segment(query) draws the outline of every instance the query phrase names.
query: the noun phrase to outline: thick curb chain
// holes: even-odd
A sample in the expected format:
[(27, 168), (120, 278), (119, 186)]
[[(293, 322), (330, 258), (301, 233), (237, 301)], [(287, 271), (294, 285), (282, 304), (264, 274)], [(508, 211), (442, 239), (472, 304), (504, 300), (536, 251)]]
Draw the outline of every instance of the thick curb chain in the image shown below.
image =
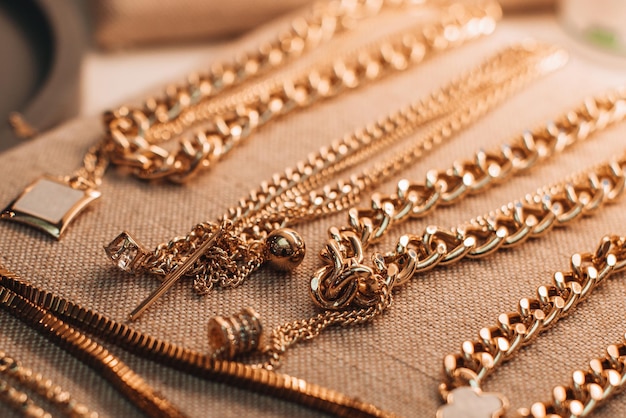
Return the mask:
[[(412, 165), (424, 155), (481, 117), (502, 100), (533, 79), (559, 67), (566, 61), (565, 51), (550, 45), (529, 42), (512, 46), (493, 56), (478, 67), (434, 93), (426, 99), (404, 108), (333, 144), (287, 170), (281, 175), (274, 176), (271, 183), (264, 182), (259, 189), (252, 192), (249, 197), (227, 213), (227, 219), (240, 220), (243, 230), (250, 229), (254, 226), (262, 228), (292, 225), (349, 208), (360, 199), (360, 195)], [(322, 185), (325, 180), (355, 165), (400, 138), (405, 137), (423, 127), (428, 131), (403, 151), (391, 158), (346, 179)]]
[[(444, 360), (445, 382), (441, 384), (440, 390), (445, 400), (452, 389), (462, 386), (480, 387), (486, 377), (512, 358), (523, 347), (531, 343), (540, 334), (554, 325), (560, 319), (570, 314), (579, 303), (588, 298), (593, 290), (613, 274), (626, 269), (626, 238), (617, 236), (604, 236), (594, 253), (575, 254), (571, 258), (569, 272), (555, 272), (552, 284), (538, 287), (535, 297), (520, 299), (516, 312), (499, 314), (497, 325), (480, 329), (478, 340), (463, 342), (461, 353), (447, 355)], [(518, 411), (523, 417), (543, 418), (551, 416), (574, 417), (586, 415), (600, 403), (620, 389), (624, 383), (623, 374), (626, 370), (626, 343), (608, 346), (605, 358), (591, 360), (589, 369), (585, 371), (574, 371), (571, 386), (557, 386), (553, 391), (553, 399), (549, 402), (533, 404), (531, 408)]]
[[(547, 188), (520, 201), (513, 202), (490, 214), (474, 219), (465, 226), (449, 230), (430, 225), (421, 235), (406, 235), (400, 238), (394, 251), (385, 255), (375, 254), (372, 260), (373, 268), (363, 264), (363, 252), (366, 247), (380, 238), (396, 223), (426, 215), (439, 204), (452, 204), (468, 194), (480, 191), (534, 165), (544, 159), (626, 117), (626, 91), (617, 91), (599, 99), (588, 99), (579, 108), (532, 132), (526, 132), (512, 143), (492, 152), (479, 151), (473, 160), (458, 162), (449, 170), (428, 172), (424, 183), (411, 183), (405, 180), (400, 181), (395, 195), (388, 196), (374, 195), (370, 208), (358, 209), (354, 208), (349, 211), (349, 226), (342, 229), (332, 228), (328, 231), (330, 238), (320, 255), (327, 265), (316, 272), (311, 281), (311, 293), (315, 302), (324, 309), (345, 309), (353, 303), (357, 306), (369, 306), (376, 298), (376, 283), (385, 282), (391, 287), (401, 285), (414, 275), (424, 272), (436, 266), (453, 263), (466, 256), (474, 258), (486, 256), (500, 248), (514, 246), (533, 236), (537, 236), (549, 230), (552, 226), (563, 224), (593, 210), (606, 201), (612, 201), (621, 194), (624, 186), (624, 159), (597, 168), (588, 173), (574, 177), (570, 181)], [(389, 268), (393, 265), (394, 275), (389, 275)]]
[[(448, 49), (485, 34), (491, 33), (500, 14), (499, 6), (494, 1), (480, 0), (465, 4), (446, 5), (438, 22), (390, 37), (379, 45), (348, 54), (349, 58), (309, 70), (303, 76), (280, 83), (280, 89), (256, 95), (252, 102), (219, 114), (196, 111), (196, 107), (222, 89), (254, 74), (259, 63), (290, 53), (283, 46), (305, 43), (309, 29), (297, 29), (258, 56), (245, 57), (242, 63), (221, 69), (213, 74), (190, 81), (189, 85), (172, 89), (167, 98), (148, 100), (143, 109), (122, 108), (105, 116), (108, 140), (112, 145), (108, 155), (114, 164), (125, 166), (136, 176), (146, 179), (166, 178), (176, 182), (183, 182), (200, 170), (210, 166), (261, 125), (294, 109), (307, 106), (393, 72), (406, 69), (410, 64), (420, 62), (434, 53)], [(184, 128), (198, 122), (207, 123), (211, 128), (198, 131), (190, 137), (180, 136), (180, 148), (171, 152), (157, 143), (182, 135)], [(161, 140), (150, 138), (149, 134), (154, 126), (173, 120), (182, 121), (160, 134)], [(305, 24), (299, 21), (298, 26), (326, 24), (324, 19), (315, 19)], [(351, 13), (342, 11), (338, 16), (332, 15), (327, 18), (335, 21)], [(359, 11), (364, 6), (357, 2)], [(277, 65), (283, 59), (276, 58)]]
[[(496, 104), (533, 78), (559, 67), (565, 60), (563, 51), (550, 45), (530, 43), (511, 46), (496, 54), (480, 66), (428, 97), (382, 119), (373, 125), (355, 132), (316, 153), (280, 174), (275, 175), (270, 182), (264, 182), (224, 216), (221, 222), (226, 224), (224, 237), (203, 260), (203, 264), (189, 271), (188, 275), (196, 278), (196, 290), (203, 288), (206, 294), (215, 283), (225, 288), (235, 286), (263, 262), (261, 249), (266, 236), (273, 231), (342, 210), (358, 201), (362, 194), (414, 163), (424, 154), (482, 116)], [(141, 268), (160, 275), (170, 273), (201, 245), (203, 237), (215, 233), (216, 223), (206, 222), (195, 226), (187, 236), (180, 236), (160, 245), (139, 264)], [(382, 147), (407, 135), (424, 125), (429, 130), (406, 150), (382, 163), (334, 184), (328, 181), (339, 173), (369, 157)]]
[[(424, 272), (437, 266), (455, 263), (465, 257), (474, 258), (484, 257), (497, 250), (516, 246), (531, 238), (540, 237), (556, 226), (564, 226), (583, 216), (593, 214), (606, 203), (612, 203), (622, 196), (626, 187), (626, 154), (621, 160), (599, 165), (553, 186), (548, 186), (520, 200), (512, 202), (484, 216), (477, 217), (461, 227), (448, 229), (432, 226), (426, 228), (421, 235), (405, 235), (399, 240), (395, 251), (387, 255), (375, 254), (372, 259), (373, 268), (363, 264), (363, 249), (359, 237), (352, 231), (340, 231), (336, 228), (330, 228), (331, 239), (321, 254), (326, 262), (337, 262), (347, 246), (352, 250), (343, 260), (344, 264), (334, 264), (335, 270), (348, 272), (345, 277), (337, 276), (331, 284), (339, 291), (324, 299), (328, 292), (322, 293), (316, 280), (317, 276), (312, 280), (311, 289), (314, 300), (318, 305), (330, 307), (311, 319), (295, 321), (278, 327), (273, 330), (267, 344), (262, 350), (269, 358), (268, 362), (259, 366), (274, 369), (280, 366), (281, 357), (290, 346), (300, 341), (312, 339), (329, 326), (358, 324), (366, 322), (383, 313), (392, 303), (391, 292), (394, 287), (404, 284), (417, 272)], [(339, 249), (336, 242), (341, 242), (344, 247)], [(357, 318), (353, 321), (344, 321), (345, 318)]]

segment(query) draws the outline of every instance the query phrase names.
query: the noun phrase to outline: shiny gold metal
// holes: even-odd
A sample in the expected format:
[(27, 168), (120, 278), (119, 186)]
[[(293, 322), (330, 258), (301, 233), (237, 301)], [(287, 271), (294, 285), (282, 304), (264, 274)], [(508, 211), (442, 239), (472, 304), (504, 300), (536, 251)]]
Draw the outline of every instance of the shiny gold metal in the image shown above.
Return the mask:
[[(420, 217), (435, 207), (438, 202), (452, 203), (467, 193), (481, 190), (517, 171), (530, 168), (535, 162), (587, 137), (594, 132), (626, 118), (626, 90), (618, 90), (596, 99), (587, 99), (581, 107), (545, 127), (524, 134), (519, 142), (501, 148), (501, 153), (478, 153), (474, 163), (470, 161), (456, 164), (454, 169), (442, 172), (432, 171), (428, 173), (426, 183), (413, 185), (405, 180), (399, 181), (397, 195), (385, 197), (375, 194), (370, 208), (349, 210), (349, 227), (329, 229), (329, 241), (319, 255), (328, 264), (313, 275), (310, 287), (312, 298), (324, 311), (308, 319), (294, 321), (278, 327), (272, 331), (263, 350), (270, 358), (263, 366), (272, 369), (279, 366), (281, 357), (289, 347), (298, 342), (313, 339), (329, 326), (337, 325), (344, 326), (367, 322), (385, 311), (391, 303), (391, 290), (404, 284), (410, 279), (439, 265), (448, 265), (466, 258), (484, 257), (498, 250), (514, 247), (531, 238), (540, 237), (556, 226), (564, 226), (583, 216), (592, 214), (604, 204), (613, 202), (624, 194), (626, 186), (626, 155), (570, 177), (468, 222), (455, 228), (426, 227), (421, 234), (401, 236), (392, 252), (374, 254), (371, 266), (363, 263), (363, 249), (380, 237), (395, 223), (411, 217)], [(471, 181), (459, 170), (465, 166), (472, 174)]]
[(297, 232), (290, 228), (279, 228), (269, 233), (264, 242), (264, 255), (267, 262), (273, 269), (281, 271), (290, 271), (297, 267), (303, 261), (305, 254), (305, 244), (303, 240)]
[[(98, 414), (90, 410), (84, 405), (76, 401), (69, 393), (49, 379), (46, 378), (39, 373), (35, 373), (32, 369), (25, 367), (4, 352), (0, 350), (0, 374), (29, 389), (41, 396), (48, 402), (63, 412), (67, 416), (71, 418), (97, 418)], [(38, 412), (34, 413), (28, 412), (23, 415), (33, 417), (38, 416), (42, 417), (51, 415), (45, 413), (41, 408), (35, 408)], [(22, 410), (33, 408), (30, 406), (19, 405)]]
[[(95, 335), (100, 339), (121, 347), (139, 356), (196, 376), (271, 395), (340, 417), (369, 417), (390, 418), (395, 416), (370, 404), (344, 395), (340, 393), (295, 377), (237, 363), (220, 360), (145, 334), (59, 296), (30, 285), (0, 265), (0, 307), (17, 317), (52, 340), (61, 342), (67, 351), (100, 370), (114, 368), (110, 373), (102, 374), (150, 416), (179, 416), (164, 399), (149, 391), (144, 381), (104, 348), (73, 328), (65, 324), (61, 320), (69, 322), (75, 326)], [(155, 411), (155, 401), (160, 409)]]
[[(308, 319), (294, 321), (275, 328), (268, 337), (268, 343), (261, 349), (270, 359), (261, 366), (272, 370), (280, 365), (281, 357), (287, 349), (296, 343), (314, 338), (331, 325), (347, 326), (364, 323), (383, 313), (391, 304), (391, 289), (406, 282), (410, 278), (440, 265), (448, 265), (466, 258), (484, 257), (499, 249), (510, 248), (521, 244), (529, 238), (540, 237), (555, 226), (564, 226), (581, 217), (593, 214), (606, 203), (611, 203), (623, 196), (626, 184), (626, 154), (619, 159), (603, 164), (527, 195), (483, 216), (478, 217), (458, 227), (448, 229), (429, 225), (420, 235), (406, 235), (400, 238), (395, 251), (384, 256), (379, 254), (373, 256), (374, 267), (368, 267), (353, 257), (345, 258), (337, 265), (347, 273), (337, 281), (336, 300), (343, 302), (353, 300), (354, 304), (338, 310), (327, 300), (322, 299), (323, 305), (332, 307)], [(327, 249), (341, 238), (342, 245), (355, 247), (359, 243), (353, 231), (333, 235), (340, 230), (331, 229), (332, 240)], [(316, 276), (310, 281), (315, 300), (319, 285)], [(338, 255), (338, 250), (330, 251), (325, 254)]]
[(106, 246), (104, 248), (107, 255), (112, 262), (121, 270), (129, 273), (134, 274), (138, 266), (144, 258), (148, 256), (148, 253), (142, 244), (126, 231), (124, 231), (113, 240)]
[[(149, 97), (141, 107), (124, 106), (103, 116), (106, 134), (102, 141), (87, 152), (81, 168), (67, 180), (73, 188), (83, 190), (88, 187), (94, 191), (99, 184), (110, 161), (143, 179), (164, 179), (179, 183), (187, 181), (201, 171), (210, 167), (260, 127), (274, 119), (295, 110), (307, 107), (421, 62), (431, 56), (492, 32), (502, 11), (495, 0), (468, 0), (464, 2), (431, 2), (404, 0), (330, 0), (314, 6), (309, 14), (294, 19), (289, 30), (280, 33), (274, 40), (259, 46), (257, 50), (242, 54), (232, 62), (214, 64), (208, 72), (189, 76), (185, 84), (167, 87), (164, 97)], [(382, 10), (399, 8), (401, 12), (415, 4), (428, 17), (434, 12), (438, 16), (435, 20), (378, 40), (368, 47), (357, 48), (334, 60), (325, 58), (308, 68), (297, 70), (294, 74), (271, 78), (267, 75), (284, 66), (307, 50), (312, 49), (340, 33), (351, 28), (355, 22), (376, 15)], [(26, 224), (37, 228), (42, 222), (36, 212)], [(5, 216), (1, 219), (25, 221), (23, 217)], [(44, 231), (60, 238), (60, 233), (39, 227)], [(254, 80), (259, 76), (266, 76), (265, 80)], [(74, 217), (67, 216), (66, 226)]]
[[(5, 286), (6, 281), (20, 280), (0, 265), (0, 275), (2, 282), (0, 289), (0, 305), (4, 310), (18, 318), (53, 342), (59, 345), (97, 371), (99, 375), (108, 381), (139, 409), (149, 416), (176, 417), (185, 417), (178, 409), (162, 396), (116, 356), (111, 353), (101, 345), (55, 316), (44, 307), (38, 305), (19, 295)], [(28, 293), (29, 297), (35, 297), (39, 293), (32, 287)], [(56, 306), (62, 309), (69, 306), (66, 302)], [(45, 303), (38, 301), (43, 305), (53, 300), (49, 298)], [(97, 334), (99, 338), (104, 337), (106, 333)], [(101, 321), (98, 326), (105, 326)]]
[(248, 307), (229, 317), (225, 317), (217, 316), (210, 319), (208, 323), (208, 328), (209, 344), (212, 350), (212, 356), (215, 358), (224, 358), (231, 359), (237, 356), (257, 349), (259, 345), (262, 332), (262, 327), (259, 316), (253, 309)]
[[(473, 258), (485, 256), (501, 247), (512, 247), (529, 236), (537, 236), (548, 230), (556, 223), (561, 224), (579, 216), (580, 207), (592, 208), (600, 200), (612, 200), (612, 196), (603, 196), (603, 185), (592, 178), (576, 178), (575, 186), (563, 183), (548, 188), (536, 195), (511, 203), (499, 210), (471, 221), (468, 225), (450, 230), (429, 225), (421, 236), (408, 235), (400, 238), (394, 252), (376, 255), (372, 267), (363, 264), (362, 251), (384, 235), (396, 224), (405, 220), (423, 217), (438, 206), (457, 202), (469, 194), (478, 193), (523, 171), (575, 144), (588, 138), (594, 133), (626, 118), (626, 89), (613, 91), (602, 97), (586, 99), (579, 107), (532, 131), (526, 132), (512, 142), (490, 152), (480, 151), (471, 159), (455, 162), (450, 169), (429, 171), (424, 182), (399, 181), (395, 195), (385, 196), (375, 193), (368, 208), (354, 208), (349, 211), (349, 225), (341, 229), (331, 228), (328, 242), (320, 254), (326, 265), (315, 273), (310, 288), (313, 299), (322, 309), (345, 309), (351, 306), (369, 306), (376, 303), (374, 286), (382, 280), (390, 282), (391, 287), (400, 285), (413, 276), (426, 271), (440, 264), (448, 264), (467, 256)], [(599, 173), (590, 172), (609, 184), (615, 194), (619, 194), (623, 185), (622, 160), (603, 166)], [(578, 191), (590, 193), (594, 198), (586, 204), (569, 195)], [(393, 280), (387, 276), (388, 266), (396, 264), (398, 271)]]
[[(223, 216), (229, 223), (223, 227), (224, 235), (202, 258), (203, 264), (196, 264), (184, 274), (194, 280), (194, 288), (199, 294), (208, 293), (214, 286), (231, 287), (239, 285), (266, 260), (278, 261), (270, 249), (278, 249), (276, 238), (275, 231), (346, 209), (359, 200), (361, 195), (415, 163), (423, 155), (477, 120), (504, 99), (529, 81), (563, 65), (567, 56), (561, 49), (548, 45), (530, 42), (509, 47), (489, 58), (481, 65), (422, 100), (405, 107), (374, 124), (358, 130), (314, 154), (262, 184)], [(160, 276), (177, 269), (195, 249), (200, 238), (216, 228), (216, 223), (206, 222), (195, 226), (187, 236), (177, 237), (150, 252), (134, 251), (142, 260), (129, 262), (137, 272), (149, 272)], [(338, 175), (380, 152), (382, 148), (411, 134), (419, 128), (428, 128), (427, 134), (417, 139), (414, 144), (386, 161), (345, 180), (335, 182)], [(115, 254), (119, 245), (107, 253)], [(281, 268), (291, 263), (279, 262)]]
[[(125, 167), (138, 177), (145, 179), (165, 179), (183, 183), (201, 171), (209, 168), (261, 126), (276, 118), (354, 89), (421, 62), (436, 54), (492, 32), (502, 13), (496, 1), (472, 0), (454, 3), (446, 1), (428, 2), (364, 0), (351, 1), (339, 0), (320, 4), (309, 18), (298, 17), (292, 24), (292, 28), (270, 44), (264, 44), (256, 51), (244, 55), (235, 62), (215, 65), (209, 73), (191, 76), (187, 84), (169, 87), (164, 97), (150, 98), (140, 107), (122, 107), (105, 115), (106, 136), (110, 147), (109, 155), (114, 164)], [(414, 27), (377, 40), (368, 46), (358, 48), (332, 60), (327, 58), (290, 76), (262, 81), (240, 93), (215, 98), (217, 94), (233, 88), (247, 80), (286, 64), (290, 58), (300, 55), (305, 47), (309, 48), (347, 28), (345, 24), (378, 14), (382, 10), (392, 8), (405, 13), (407, 6), (416, 5), (425, 15), (434, 14), (435, 19), (426, 23), (418, 22)], [(168, 142), (178, 142), (176, 150), (160, 145)], [(209, 128), (194, 129), (201, 124)]]
[[(500, 314), (496, 326), (481, 329), (478, 340), (463, 342), (460, 354), (448, 354), (444, 360), (445, 381), (439, 387), (440, 392), (447, 404), (439, 409), (437, 417), (463, 417), (461, 408), (481, 408), (479, 398), (473, 397), (461, 405), (455, 405), (456, 393), (474, 391), (478, 394), (486, 377), (498, 370), (501, 365), (512, 359), (521, 348), (533, 342), (538, 335), (554, 326), (560, 319), (569, 315), (579, 303), (588, 298), (595, 288), (611, 276), (626, 269), (626, 238), (612, 235), (603, 237), (594, 252), (572, 255), (570, 262), (570, 271), (554, 273), (552, 284), (538, 287), (534, 297), (520, 299), (516, 312)], [(591, 360), (589, 369), (574, 371), (571, 386), (557, 386), (553, 391), (553, 401), (535, 403), (529, 408), (517, 410), (519, 416), (536, 418), (588, 416), (597, 406), (620, 390), (626, 382), (623, 375), (626, 362), (626, 338), (621, 343), (609, 346), (605, 358)], [(503, 401), (500, 411), (503, 415), (508, 402)]]
[(129, 319), (133, 321), (140, 317), (144, 311), (150, 307), (153, 303), (173, 286), (183, 275), (186, 271), (198, 261), (200, 257), (204, 255), (207, 250), (215, 244), (217, 240), (222, 234), (222, 230), (220, 228), (215, 232), (194, 251), (189, 256), (184, 263), (180, 265), (178, 269), (174, 270), (168, 274), (158, 288), (156, 289), (129, 314)]
[(60, 239), (70, 222), (89, 204), (100, 197), (101, 193), (90, 187), (76, 187), (66, 179), (55, 178), (50, 176), (43, 176), (30, 185), (12, 202), (0, 214), (0, 219), (18, 222), (45, 232), (55, 238)]

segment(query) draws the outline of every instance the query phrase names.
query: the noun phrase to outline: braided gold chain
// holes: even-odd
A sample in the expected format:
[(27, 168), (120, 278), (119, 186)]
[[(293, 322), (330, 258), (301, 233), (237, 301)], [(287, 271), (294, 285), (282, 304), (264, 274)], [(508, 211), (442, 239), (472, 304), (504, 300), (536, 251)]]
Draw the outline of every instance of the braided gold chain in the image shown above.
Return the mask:
[[(552, 284), (538, 287), (534, 297), (520, 299), (516, 312), (499, 314), (497, 325), (480, 329), (478, 340), (463, 342), (461, 353), (447, 355), (444, 360), (445, 382), (440, 385), (440, 393), (446, 400), (450, 391), (457, 387), (470, 386), (479, 389), (487, 376), (497, 370), (499, 366), (513, 358), (521, 348), (531, 343), (540, 334), (571, 313), (578, 304), (589, 297), (594, 289), (612, 275), (626, 269), (626, 238), (617, 236), (604, 236), (594, 253), (575, 254), (571, 258), (569, 272), (555, 272)], [(529, 409), (525, 408), (518, 411), (521, 416), (534, 418), (587, 416), (595, 407), (623, 387), (625, 380), (623, 376), (626, 371), (626, 342), (608, 346), (605, 358), (591, 360), (589, 369), (574, 371), (570, 386), (557, 386), (553, 391), (553, 399), (548, 402), (537, 402)]]
[[(432, 2), (441, 14), (434, 23), (428, 23), (390, 36), (371, 46), (360, 48), (328, 64), (318, 64), (299, 72), (296, 76), (254, 86), (236, 97), (244, 100), (223, 100), (217, 103), (213, 100), (217, 94), (282, 64), (302, 53), (305, 48), (333, 35), (345, 27), (345, 22), (378, 13), (384, 5), (396, 7), (403, 1), (360, 0), (356, 1), (334, 1), (318, 9), (309, 19), (298, 18), (292, 24), (291, 30), (269, 43), (229, 64), (216, 65), (208, 74), (191, 76), (187, 84), (167, 89), (165, 97), (148, 99), (142, 107), (133, 108), (125, 106), (104, 116), (107, 133), (104, 147), (109, 158), (114, 164), (127, 167), (134, 175), (146, 179), (166, 178), (176, 182), (184, 182), (199, 171), (210, 166), (260, 126), (297, 108), (303, 108), (396, 71), (401, 71), (437, 53), (462, 44), (472, 39), (492, 32), (501, 13), (497, 2), (490, 0), (476, 0), (460, 3)], [(177, 139), (180, 146), (174, 151), (170, 151), (159, 143)], [(185, 131), (201, 124), (204, 127), (186, 136)], [(431, 3), (423, 2), (422, 8)]]
[[(343, 210), (358, 201), (361, 195), (411, 165), (427, 152), (474, 122), (501, 101), (530, 80), (557, 68), (564, 63), (564, 52), (554, 46), (532, 43), (511, 46), (460, 78), (423, 100), (406, 107), (361, 130), (356, 131), (315, 154), (309, 155), (308, 159), (263, 183), (224, 215), (220, 229), (226, 232), (198, 263), (184, 275), (194, 277), (197, 291), (205, 294), (216, 284), (225, 287), (237, 286), (263, 263), (263, 240), (273, 230)], [(160, 245), (140, 262), (139, 267), (155, 274), (167, 274), (183, 263), (207, 237), (212, 236), (217, 229), (217, 223), (205, 222), (195, 226), (187, 236), (177, 237)], [(429, 131), (411, 146), (381, 164), (333, 185), (329, 180), (379, 151), (384, 147), (422, 127), (430, 122)]]

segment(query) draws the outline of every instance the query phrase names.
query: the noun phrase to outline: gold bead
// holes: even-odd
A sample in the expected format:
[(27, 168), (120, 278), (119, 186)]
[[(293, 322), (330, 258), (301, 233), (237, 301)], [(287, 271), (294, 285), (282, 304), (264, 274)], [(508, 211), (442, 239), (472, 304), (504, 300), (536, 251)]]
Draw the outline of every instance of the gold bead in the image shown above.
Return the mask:
[(209, 344), (212, 350), (212, 356), (216, 358), (225, 359), (232, 359), (238, 355), (246, 353), (254, 350), (259, 346), (262, 332), (262, 326), (259, 315), (251, 308), (248, 307), (243, 309), (239, 312), (229, 317), (216, 316), (210, 319), (208, 325), (208, 330)]
[(267, 237), (265, 241), (265, 247), (264, 251), (266, 260), (274, 269), (282, 271), (288, 271), (292, 270), (300, 264), (304, 258), (305, 254), (305, 243), (297, 232), (288, 228), (282, 228), (271, 232)]

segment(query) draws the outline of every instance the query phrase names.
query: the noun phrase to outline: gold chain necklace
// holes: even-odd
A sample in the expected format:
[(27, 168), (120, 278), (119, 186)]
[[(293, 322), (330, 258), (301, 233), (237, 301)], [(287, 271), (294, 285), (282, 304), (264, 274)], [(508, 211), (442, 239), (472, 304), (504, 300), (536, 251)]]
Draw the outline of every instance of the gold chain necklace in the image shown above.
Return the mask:
[[(14, 381), (44, 397), (50, 404), (58, 408), (67, 416), (71, 418), (97, 418), (98, 414), (90, 410), (84, 405), (75, 401), (69, 393), (49, 379), (29, 368), (23, 366), (13, 358), (0, 350), (0, 374)], [(35, 404), (26, 393), (14, 388), (6, 381), (0, 379), (0, 398), (25, 416), (35, 418), (51, 418), (51, 414)]]
[[(447, 404), (439, 408), (437, 418), (461, 418), (466, 416), (466, 410), (477, 412), (472, 416), (491, 418), (504, 416), (508, 407), (508, 400), (500, 394), (482, 392), (481, 386), (487, 376), (493, 373), (504, 363), (512, 359), (521, 348), (533, 342), (537, 336), (571, 313), (578, 304), (589, 297), (594, 289), (615, 273), (623, 271), (626, 267), (626, 237), (604, 236), (594, 253), (575, 254), (571, 258), (569, 272), (555, 272), (552, 284), (538, 287), (534, 297), (520, 299), (516, 312), (500, 314), (496, 326), (481, 329), (478, 340), (463, 342), (461, 353), (447, 355), (444, 360), (445, 382), (440, 385), (440, 393)], [(529, 409), (524, 408), (517, 411), (519, 416), (536, 418), (557, 417), (578, 417), (587, 416), (599, 405), (622, 389), (625, 382), (623, 376), (626, 359), (626, 342), (622, 342), (607, 347), (605, 357), (592, 360), (587, 370), (578, 370), (572, 373), (572, 383), (568, 386), (558, 386), (553, 389), (551, 402), (536, 402)]]
[(555, 226), (561, 226), (592, 212), (603, 204), (614, 201), (623, 194), (625, 183), (626, 156), (573, 176), (559, 183), (548, 186), (456, 228), (427, 227), (421, 234), (401, 236), (392, 252), (372, 255), (372, 267), (364, 263), (364, 248), (387, 232), (394, 223), (423, 216), (440, 203), (451, 203), (472, 192), (483, 189), (506, 178), (516, 172), (530, 168), (539, 161), (589, 137), (593, 133), (626, 118), (626, 90), (617, 90), (597, 99), (588, 99), (579, 107), (543, 127), (524, 134), (514, 142), (490, 153), (479, 152), (473, 160), (457, 163), (450, 170), (429, 172), (424, 183), (412, 184), (405, 180), (399, 182), (396, 194), (388, 196), (375, 195), (369, 208), (349, 210), (349, 226), (341, 228), (330, 227), (328, 242), (319, 254), (326, 265), (312, 276), (310, 290), (313, 300), (324, 311), (308, 319), (294, 321), (275, 328), (262, 344), (262, 327), (255, 311), (248, 308), (230, 317), (216, 317), (209, 321), (209, 342), (216, 356), (231, 358), (242, 353), (259, 349), (270, 358), (262, 367), (273, 369), (279, 365), (281, 357), (289, 347), (300, 341), (310, 340), (332, 325), (353, 325), (366, 322), (383, 313), (391, 305), (391, 290), (404, 284), (413, 277), (440, 265), (448, 265), (466, 258), (482, 258), (498, 250), (517, 246), (529, 238), (541, 236)]
[[(0, 264), (0, 274), (3, 284), (0, 288), (0, 307), (24, 322), (35, 330), (42, 333), (47, 338), (64, 349), (95, 370), (124, 396), (147, 415), (158, 417), (171, 417), (182, 418), (186, 416), (153, 388), (120, 359), (100, 344), (65, 322), (49, 311), (48, 303), (56, 301), (55, 309), (63, 311), (72, 306), (61, 300), (53, 298), (50, 294), (46, 296), (34, 288), (30, 288)], [(4, 286), (5, 281), (13, 281), (21, 286), (21, 291), (25, 290), (27, 295), (23, 296)], [(31, 383), (35, 386), (40, 386), (36, 379)], [(44, 295), (46, 300), (37, 298)], [(101, 322), (100, 326), (107, 325)], [(105, 334), (96, 334), (100, 337)], [(34, 301), (28, 300), (33, 297)]]
[[(378, 417), (390, 415), (373, 406), (295, 378), (244, 364), (219, 359), (152, 337), (66, 299), (28, 284), (4, 268), (0, 268), (0, 306), (55, 341), (60, 341), (71, 352), (89, 362), (102, 360), (94, 355), (103, 352), (98, 348), (94, 349), (86, 338), (76, 331), (68, 333), (66, 325), (60, 326), (55, 316), (142, 357), (203, 377), (250, 388), (340, 416), (359, 416)], [(439, 234), (435, 248), (440, 253), (459, 254), (446, 251), (450, 247), (439, 245), (441, 239), (461, 233), (472, 227), (473, 236), (492, 239), (475, 241), (485, 243), (480, 248), (494, 250), (519, 244), (529, 237), (539, 237), (554, 226), (565, 226), (581, 216), (595, 214), (607, 203), (616, 202), (624, 193), (626, 182), (626, 155), (617, 160), (597, 166), (517, 202), (507, 205), (460, 228), (450, 230), (448, 234)], [(591, 132), (604, 128), (626, 116), (626, 92), (619, 91), (602, 98), (586, 100), (583, 106), (541, 129), (524, 134), (524, 141), (536, 156), (530, 158), (531, 162), (548, 150), (559, 150), (573, 138), (584, 138)], [(269, 366), (275, 365), (286, 348), (297, 342), (313, 338), (330, 325), (352, 325), (365, 322), (381, 313), (388, 305), (389, 296), (388, 285), (380, 287), (382, 305), (360, 310), (327, 311), (309, 320), (296, 321), (272, 333), (266, 353), (270, 354), (274, 360)], [(214, 343), (220, 336), (230, 346), (220, 352), (239, 354), (242, 347), (253, 349), (251, 342), (260, 336), (250, 331), (257, 323), (244, 314), (241, 320), (234, 318), (215, 318), (212, 333)], [(570, 126), (571, 136), (559, 134), (559, 127)], [(424, 236), (430, 236), (435, 229), (427, 227)], [(115, 385), (123, 385), (125, 380), (113, 381)], [(462, 242), (471, 244), (471, 239)]]
[[(296, 165), (262, 185), (225, 214), (218, 222), (207, 222), (196, 225), (187, 236), (177, 237), (151, 251), (147, 250), (127, 232), (120, 234), (105, 249), (110, 259), (121, 269), (131, 273), (146, 272), (165, 276), (162, 283), (129, 317), (134, 320), (183, 275), (193, 281), (196, 292), (204, 295), (217, 285), (226, 288), (238, 286), (267, 260), (275, 269), (294, 269), (304, 257), (304, 240), (290, 227), (299, 223), (343, 210), (353, 205), (361, 195), (415, 163), (422, 155), (474, 122), (515, 90), (532, 79), (560, 67), (565, 61), (564, 51), (548, 45), (529, 43), (510, 47), (490, 58), (483, 64), (425, 99), (395, 112), (373, 125), (355, 132)], [(379, 152), (383, 148), (414, 132), (419, 128), (428, 129), (427, 133), (414, 144), (396, 155), (346, 180), (330, 183), (337, 175)]]
[[(367, 47), (359, 48), (332, 62), (318, 63), (294, 75), (263, 82), (254, 82), (255, 77), (268, 74), (282, 67), (292, 59), (348, 28), (356, 21), (378, 14), (381, 10), (406, 5), (404, 1), (361, 0), (355, 1), (335, 0), (314, 9), (310, 16), (296, 18), (288, 31), (282, 33), (272, 41), (230, 63), (214, 65), (208, 73), (191, 76), (186, 84), (168, 88), (164, 97), (148, 99), (143, 105), (135, 108), (125, 106), (104, 115), (106, 133), (102, 142), (91, 148), (84, 157), (83, 166), (72, 175), (64, 177), (44, 176), (27, 187), (0, 215), (2, 219), (19, 222), (43, 231), (59, 239), (71, 221), (89, 204), (100, 197), (98, 189), (109, 163), (124, 167), (138, 177), (145, 179), (166, 179), (176, 182), (184, 182), (201, 170), (213, 165), (239, 143), (262, 125), (293, 110), (309, 106), (388, 75), (403, 70), (436, 54), (493, 31), (500, 14), (499, 6), (492, 0), (476, 0), (455, 4), (434, 2), (433, 7), (439, 14), (436, 20), (389, 36)], [(163, 144), (176, 141), (175, 152)], [(425, 2), (417, 6), (430, 11), (430, 3)]]
[(99, 372), (119, 391), (145, 413), (150, 416), (183, 417), (182, 413), (156, 392), (142, 379), (106, 349), (72, 326), (73, 325), (144, 358), (205, 379), (213, 380), (271, 395), (331, 414), (344, 417), (394, 417), (375, 406), (324, 387), (309, 383), (299, 378), (233, 362), (217, 360), (210, 356), (150, 336), (52, 293), (30, 285), (0, 265), (0, 307), (69, 352)]

